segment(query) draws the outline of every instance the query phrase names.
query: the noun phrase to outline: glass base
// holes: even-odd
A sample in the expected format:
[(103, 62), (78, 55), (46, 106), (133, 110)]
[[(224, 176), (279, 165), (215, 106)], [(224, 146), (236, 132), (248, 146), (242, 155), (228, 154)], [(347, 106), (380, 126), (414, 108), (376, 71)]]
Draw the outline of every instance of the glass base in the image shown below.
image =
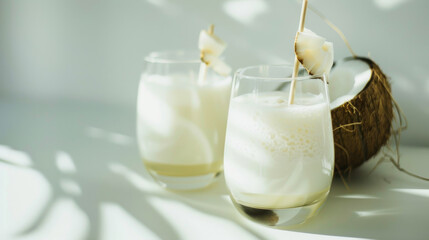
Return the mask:
[(168, 176), (160, 175), (153, 171), (149, 171), (149, 172), (157, 183), (161, 185), (162, 187), (173, 190), (180, 190), (184, 191), (189, 190), (194, 190), (204, 188), (208, 186), (215, 180), (217, 176), (219, 176), (221, 172), (213, 173), (197, 176)]
[(326, 199), (325, 198), (317, 202), (312, 204), (299, 207), (282, 209), (261, 209), (249, 207), (238, 203), (231, 197), (233, 203), (240, 213), (248, 219), (257, 223), (276, 228), (283, 228), (290, 227), (305, 223), (308, 220), (314, 216), (319, 212)]

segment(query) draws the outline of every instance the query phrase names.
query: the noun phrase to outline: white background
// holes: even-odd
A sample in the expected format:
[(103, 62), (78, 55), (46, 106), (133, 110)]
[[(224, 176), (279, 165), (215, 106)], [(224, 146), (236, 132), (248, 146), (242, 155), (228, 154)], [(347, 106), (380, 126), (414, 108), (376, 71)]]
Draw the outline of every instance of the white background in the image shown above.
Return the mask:
[[(300, 4), (293, 0), (223, 0), (213, 1), (191, 0), (81, 0), (71, 1), (43, 0), (1, 0), (0, 8), (0, 96), (13, 95), (33, 98), (56, 99), (60, 98), (86, 100), (126, 105), (134, 108), (137, 93), (136, 89), (143, 66), (143, 57), (152, 51), (170, 49), (195, 49), (199, 30), (212, 23), (216, 24), (216, 32), (230, 44), (225, 57), (234, 69), (247, 65), (292, 62), (292, 45), (299, 18)], [(410, 145), (429, 146), (429, 129), (426, 124), (429, 120), (429, 65), (427, 56), (429, 52), (428, 35), (429, 14), (429, 2), (422, 0), (309, 0), (312, 4), (342, 29), (357, 53), (364, 56), (370, 55), (391, 78), (393, 93), (409, 120), (409, 129), (403, 135), (402, 143)], [(339, 37), (313, 13), (309, 11), (306, 26), (334, 42), (336, 60), (350, 55)]]

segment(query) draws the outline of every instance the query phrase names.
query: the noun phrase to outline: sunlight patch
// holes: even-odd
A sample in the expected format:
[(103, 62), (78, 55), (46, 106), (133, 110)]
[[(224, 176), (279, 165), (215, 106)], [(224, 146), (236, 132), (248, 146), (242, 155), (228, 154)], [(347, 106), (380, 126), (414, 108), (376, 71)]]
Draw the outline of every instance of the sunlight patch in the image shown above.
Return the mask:
[(59, 170), (64, 173), (74, 173), (76, 172), (76, 168), (73, 160), (69, 154), (65, 152), (61, 151), (58, 151), (56, 155), (56, 165)]
[(268, 11), (268, 6), (265, 1), (261, 0), (234, 0), (232, 1), (228, 1), (224, 3), (223, 8), (226, 14), (237, 21), (244, 24), (249, 24), (253, 23), (258, 16)]
[(32, 165), (32, 161), (30, 157), (27, 153), (13, 149), (11, 147), (3, 145), (0, 145), (0, 160), (3, 160), (15, 165), (26, 167), (28, 167)]
[(356, 214), (361, 217), (374, 217), (379, 216), (394, 215), (399, 214), (399, 211), (394, 209), (380, 209), (378, 210), (360, 211), (355, 211)]
[(101, 139), (109, 142), (115, 144), (124, 146), (133, 144), (133, 138), (130, 137), (126, 135), (114, 132), (107, 131), (99, 128), (93, 127), (87, 127), (85, 130), (86, 135), (89, 137), (96, 139)]
[(121, 175), (131, 184), (136, 188), (142, 191), (158, 192), (163, 190), (157, 184), (148, 179), (147, 179), (123, 165), (118, 163), (110, 163), (108, 166), (109, 170), (113, 172), (114, 173)]
[(385, 10), (389, 10), (397, 7), (409, 1), (410, 0), (374, 0), (375, 4), (380, 8)]
[[(138, 236), (145, 239), (161, 240), (161, 238), (151, 231), (148, 227), (144, 225), (144, 222), (139, 222), (139, 220), (134, 218), (124, 207), (115, 203), (101, 203), (101, 217), (102, 219), (100, 228), (101, 232), (100, 239), (110, 240), (123, 239), (134, 239)], [(150, 220), (152, 216), (147, 216), (146, 220)]]
[(405, 193), (413, 195), (418, 196), (429, 198), (429, 189), (401, 189), (397, 188), (399, 189), (391, 189), (391, 191)]
[(166, 5), (167, 3), (167, 1), (165, 0), (147, 0), (147, 2), (153, 5), (158, 7), (162, 7)]
[(379, 199), (379, 197), (371, 196), (372, 195), (358, 194), (346, 194), (348, 195), (344, 195), (336, 196), (336, 198), (355, 199)]
[(64, 192), (68, 193), (68, 194), (76, 196), (81, 195), (82, 191), (79, 185), (74, 181), (70, 179), (64, 179), (60, 180), (60, 185)]

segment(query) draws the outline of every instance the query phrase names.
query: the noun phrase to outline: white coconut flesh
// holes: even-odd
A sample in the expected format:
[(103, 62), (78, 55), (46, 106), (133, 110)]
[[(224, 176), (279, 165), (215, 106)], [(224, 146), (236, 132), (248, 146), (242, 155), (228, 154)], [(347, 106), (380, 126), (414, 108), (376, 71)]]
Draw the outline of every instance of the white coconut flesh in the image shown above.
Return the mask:
[(308, 29), (304, 29), (304, 32), (298, 32), (295, 41), (295, 53), (297, 58), (303, 66), (310, 74), (315, 75), (324, 74), (322, 73), (328, 74), (333, 64), (333, 43), (326, 41), (326, 39), (320, 36)]
[(204, 54), (203, 58), (202, 56), (202, 61), (206, 63), (208, 67), (211, 67), (214, 71), (223, 76), (228, 76), (231, 72), (231, 67), (230, 67), (224, 62), (219, 58), (213, 55), (209, 54)]
[(231, 68), (227, 64), (221, 60), (220, 56), (224, 51), (226, 47), (226, 43), (219, 38), (219, 37), (212, 33), (207, 32), (206, 30), (201, 30), (199, 38), (198, 46), (201, 52), (201, 60), (209, 67), (219, 74), (223, 76), (227, 76), (231, 73)]
[(226, 47), (226, 43), (219, 38), (219, 37), (212, 33), (212, 34), (208, 33), (206, 30), (202, 30), (200, 33), (198, 45), (199, 49), (204, 53), (210, 54), (214, 56), (220, 56), (224, 51)]
[(328, 87), (329, 91), (330, 103), (330, 108), (334, 109), (351, 100), (361, 92), (365, 87), (368, 83), (371, 78), (372, 71), (369, 66), (366, 62), (359, 60), (344, 60), (346, 61), (339, 62), (332, 70), (330, 75)]

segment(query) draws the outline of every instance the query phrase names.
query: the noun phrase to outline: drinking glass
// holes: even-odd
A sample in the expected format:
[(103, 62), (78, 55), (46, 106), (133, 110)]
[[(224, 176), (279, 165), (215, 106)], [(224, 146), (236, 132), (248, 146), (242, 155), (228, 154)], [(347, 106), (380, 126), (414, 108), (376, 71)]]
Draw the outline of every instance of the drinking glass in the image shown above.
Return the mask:
[(227, 185), (233, 202), (236, 208), (241, 214), (254, 221), (270, 226), (281, 227), (303, 223), (317, 213), (329, 193), (332, 180), (334, 164), (334, 150), (333, 135), (326, 81), (326, 75), (310, 76), (304, 69), (300, 70), (296, 80), (293, 104), (288, 104), (293, 66), (254, 66), (241, 69), (235, 73), (232, 89), (226, 136), (224, 162), (224, 171)]
[(154, 52), (145, 58), (145, 67), (141, 77), (138, 93), (137, 114), (137, 130), (138, 144), (145, 167), (157, 182), (166, 188), (182, 190), (202, 188), (210, 184), (217, 175), (222, 171), (223, 165), (224, 142), (231, 85), (231, 77), (222, 77), (208, 69), (204, 79), (199, 79), (200, 61), (198, 51), (173, 51), (171, 52)]

